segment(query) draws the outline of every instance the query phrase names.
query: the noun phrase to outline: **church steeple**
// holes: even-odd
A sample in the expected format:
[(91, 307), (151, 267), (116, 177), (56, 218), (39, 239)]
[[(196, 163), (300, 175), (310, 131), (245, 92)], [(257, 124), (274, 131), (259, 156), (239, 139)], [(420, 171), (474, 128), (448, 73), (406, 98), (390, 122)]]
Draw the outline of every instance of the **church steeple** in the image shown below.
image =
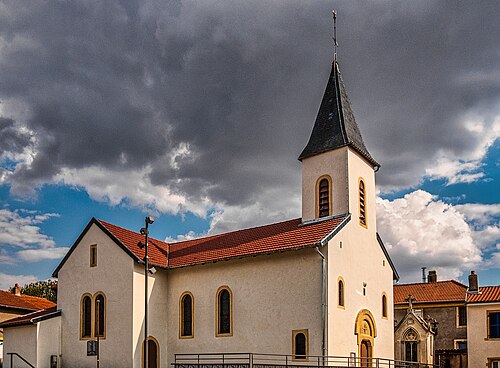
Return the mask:
[(310, 138), (308, 143), (298, 158), (301, 161), (306, 158), (325, 152), (346, 146), (350, 146), (365, 158), (375, 168), (381, 167), (370, 154), (367, 149), (364, 143), (358, 126), (355, 119), (339, 70), (338, 62), (334, 61), (327, 85), (318, 113)]

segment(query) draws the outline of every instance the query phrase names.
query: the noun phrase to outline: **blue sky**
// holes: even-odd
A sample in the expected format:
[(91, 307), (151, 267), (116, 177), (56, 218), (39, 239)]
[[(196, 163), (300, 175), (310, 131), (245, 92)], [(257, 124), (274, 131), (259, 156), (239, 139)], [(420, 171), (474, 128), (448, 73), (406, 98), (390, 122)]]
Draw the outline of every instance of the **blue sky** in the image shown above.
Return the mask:
[[(319, 1), (309, 4), (299, 1), (278, 2), (234, 1), (228, 6), (219, 2), (111, 0), (106, 2), (5, 2), (0, 21), (0, 287), (47, 278), (92, 216), (138, 231), (147, 214), (156, 218), (151, 235), (160, 239), (183, 239), (300, 217), (300, 164), (296, 159), (308, 140), (329, 73), (332, 59), (331, 1)], [(500, 213), (499, 188), (500, 127), (499, 32), (497, 1), (451, 5), (443, 1), (391, 4), (345, 0), (337, 2), (340, 69), (365, 143), (382, 167), (377, 174), (377, 227), (405, 282), (420, 281), (420, 266), (438, 270), (438, 279), (455, 278), (464, 281), (471, 270), (476, 269), (481, 284), (500, 284)]]

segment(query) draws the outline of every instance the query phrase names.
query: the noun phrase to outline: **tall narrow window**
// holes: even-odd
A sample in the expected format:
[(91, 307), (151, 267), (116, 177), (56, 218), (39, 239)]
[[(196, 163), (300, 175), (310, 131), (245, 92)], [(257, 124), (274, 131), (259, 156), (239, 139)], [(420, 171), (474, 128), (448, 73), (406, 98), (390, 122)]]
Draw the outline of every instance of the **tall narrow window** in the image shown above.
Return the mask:
[(345, 301), (344, 288), (344, 284), (343, 280), (339, 280), (338, 283), (338, 306), (343, 307), (345, 306)]
[(94, 334), (96, 338), (98, 336), (104, 339), (105, 335), (105, 330), (106, 316), (105, 312), (106, 308), (104, 295), (99, 293), (95, 296), (94, 301)]
[(360, 178), (359, 181), (359, 224), (365, 227), (367, 226), (366, 211), (366, 196), (365, 185), (364, 180)]
[(292, 330), (293, 346), (293, 350), (292, 354), (293, 360), (306, 360), (308, 353), (308, 330)]
[(488, 338), (500, 338), (500, 311), (495, 311), (493, 312), (488, 312), (487, 316), (488, 322)]
[(329, 178), (325, 177), (320, 179), (318, 184), (317, 191), (317, 202), (318, 208), (317, 213), (317, 217), (323, 217), (331, 215), (331, 211), (330, 204), (331, 206), (330, 193), (330, 183)]
[(82, 339), (91, 338), (92, 330), (91, 332), (92, 322), (92, 303), (90, 295), (84, 295), (81, 301), (81, 333), (80, 335)]
[(463, 327), (467, 326), (467, 318), (466, 307), (464, 306), (460, 306), (458, 307), (457, 308), (457, 326), (459, 327)]
[(222, 287), (218, 290), (217, 297), (217, 336), (232, 336), (232, 297), (230, 289), (226, 287)]
[(90, 267), (96, 267), (97, 265), (97, 244), (92, 244), (90, 247)]
[(387, 318), (388, 317), (387, 302), (387, 297), (384, 293), (382, 296), (382, 316), (383, 318)]
[(193, 324), (194, 320), (193, 315), (194, 308), (193, 307), (194, 301), (191, 293), (186, 292), (181, 296), (180, 303), (180, 338), (186, 338), (193, 337)]

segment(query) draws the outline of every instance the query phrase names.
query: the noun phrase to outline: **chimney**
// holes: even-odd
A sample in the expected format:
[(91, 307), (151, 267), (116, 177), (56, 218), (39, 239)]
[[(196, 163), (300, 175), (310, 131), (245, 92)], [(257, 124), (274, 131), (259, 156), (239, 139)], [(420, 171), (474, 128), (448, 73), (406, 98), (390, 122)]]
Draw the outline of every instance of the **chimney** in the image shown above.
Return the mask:
[(432, 270), (428, 272), (428, 276), (427, 277), (428, 283), (437, 282), (437, 274), (435, 270)]
[(468, 292), (471, 293), (478, 293), (478, 277), (475, 271), (471, 271), (471, 273), (468, 277), (469, 287)]
[(13, 289), (13, 294), (17, 295), (15, 296), (20, 296), (21, 294), (21, 290), (18, 284), (19, 283), (16, 283)]

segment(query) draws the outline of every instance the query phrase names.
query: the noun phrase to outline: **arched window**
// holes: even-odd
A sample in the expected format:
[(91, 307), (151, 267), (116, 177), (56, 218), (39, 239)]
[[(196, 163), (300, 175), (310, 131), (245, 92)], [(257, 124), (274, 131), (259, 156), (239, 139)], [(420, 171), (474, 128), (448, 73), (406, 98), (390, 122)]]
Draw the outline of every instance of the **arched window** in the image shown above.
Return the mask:
[(194, 308), (194, 302), (192, 294), (188, 292), (186, 292), (181, 295), (180, 302), (180, 338), (189, 338), (194, 336), (194, 320), (193, 316)]
[(87, 339), (92, 337), (92, 303), (91, 296), (87, 294), (83, 294), (81, 301), (81, 324), (80, 328), (81, 332), (80, 335), (82, 339)]
[(384, 292), (384, 294), (382, 296), (382, 316), (383, 318), (387, 318), (388, 317), (387, 302), (387, 297)]
[(217, 307), (217, 336), (232, 336), (232, 295), (231, 290), (225, 286), (220, 288), (217, 292), (217, 301), (216, 299)]
[(410, 328), (410, 329), (405, 332), (404, 337), (404, 360), (410, 362), (418, 362), (418, 333), (414, 330)]
[(359, 222), (361, 226), (367, 227), (366, 198), (366, 193), (364, 180), (361, 177), (359, 180)]
[(344, 281), (341, 279), (339, 279), (338, 284), (338, 306), (343, 307), (345, 306), (345, 298), (344, 285)]
[(99, 336), (101, 338), (105, 337), (106, 313), (105, 314), (106, 308), (106, 302), (104, 294), (98, 292), (94, 297), (94, 335), (95, 337)]
[(293, 360), (306, 360), (308, 353), (308, 330), (292, 330), (293, 344), (293, 352), (292, 356)]
[(328, 216), (332, 214), (331, 191), (331, 178), (328, 176), (323, 176), (318, 179), (316, 191), (316, 198), (317, 202), (316, 217), (320, 218)]

